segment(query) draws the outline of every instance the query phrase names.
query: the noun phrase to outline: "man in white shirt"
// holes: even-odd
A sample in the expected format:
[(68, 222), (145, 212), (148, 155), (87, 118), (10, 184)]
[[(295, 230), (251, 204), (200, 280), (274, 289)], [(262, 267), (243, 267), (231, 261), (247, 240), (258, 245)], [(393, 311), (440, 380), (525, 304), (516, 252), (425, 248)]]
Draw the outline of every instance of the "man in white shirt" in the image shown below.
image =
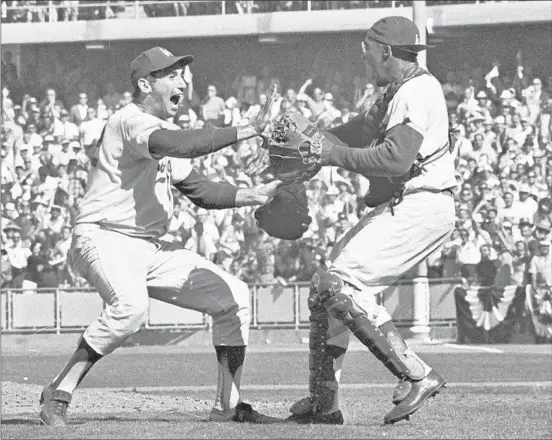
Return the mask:
[(519, 200), (515, 202), (513, 206), (516, 216), (520, 219), (527, 219), (531, 221), (538, 208), (538, 203), (530, 196), (531, 188), (526, 184), (522, 184), (519, 188)]
[(543, 285), (552, 286), (552, 260), (550, 252), (550, 239), (546, 239), (539, 242), (538, 254), (534, 256), (531, 260), (529, 268), (529, 272), (531, 275), (531, 284), (536, 291), (538, 287)]
[(101, 136), (104, 127), (107, 121), (97, 118), (96, 110), (93, 108), (88, 108), (87, 113), (88, 117), (87, 120), (83, 121), (80, 127), (81, 139), (81, 144), (85, 146), (91, 145), (99, 140)]
[(223, 121), (224, 116), (225, 104), (223, 99), (217, 96), (217, 88), (212, 84), (208, 86), (208, 93), (207, 97), (205, 101), (201, 106), (202, 117), (206, 124), (217, 127), (221, 126)]
[(508, 191), (504, 193), (503, 198), (504, 203), (504, 207), (498, 209), (497, 216), (501, 222), (508, 220), (517, 225), (520, 219), (517, 215), (518, 214), (516, 209), (514, 206), (514, 198), (513, 193)]
[(63, 128), (61, 135), (63, 139), (72, 140), (77, 140), (79, 137), (79, 130), (76, 124), (70, 121), (68, 112), (63, 108), (60, 113), (60, 121)]
[(459, 127), (455, 127), (452, 133), (452, 137), (454, 148), (454, 152), (458, 157), (463, 158), (469, 158), (473, 152), (473, 147), (471, 141), (465, 137)]

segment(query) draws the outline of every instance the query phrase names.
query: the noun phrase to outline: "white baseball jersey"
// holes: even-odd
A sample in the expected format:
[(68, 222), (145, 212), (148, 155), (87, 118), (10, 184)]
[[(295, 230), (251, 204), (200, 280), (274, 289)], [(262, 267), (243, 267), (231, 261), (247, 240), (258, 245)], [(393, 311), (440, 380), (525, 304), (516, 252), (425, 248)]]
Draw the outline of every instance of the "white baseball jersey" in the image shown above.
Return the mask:
[[(425, 74), (416, 77), (408, 81), (400, 87), (390, 103), (384, 121), (387, 125), (387, 130), (409, 119), (408, 125), (423, 135), (423, 141), (419, 153), (423, 157), (429, 156), (444, 146), (448, 143), (448, 120), (446, 102), (439, 82), (435, 77)], [(406, 184), (407, 192), (414, 189), (424, 188), (432, 190), (442, 190), (456, 187), (454, 155), (447, 153), (438, 159), (426, 165), (421, 175), (413, 178)]]
[(99, 224), (102, 228), (116, 231), (132, 236), (148, 238), (159, 238), (167, 232), (173, 213), (173, 198), (170, 184), (186, 178), (193, 168), (189, 159), (164, 158), (160, 160), (153, 159), (149, 152), (148, 142), (150, 134), (157, 129), (179, 129), (176, 125), (165, 121), (144, 112), (135, 104), (131, 103), (111, 116), (107, 122), (99, 144), (97, 165), (91, 169), (86, 192), (81, 204), (76, 221), (76, 225), (88, 223)]

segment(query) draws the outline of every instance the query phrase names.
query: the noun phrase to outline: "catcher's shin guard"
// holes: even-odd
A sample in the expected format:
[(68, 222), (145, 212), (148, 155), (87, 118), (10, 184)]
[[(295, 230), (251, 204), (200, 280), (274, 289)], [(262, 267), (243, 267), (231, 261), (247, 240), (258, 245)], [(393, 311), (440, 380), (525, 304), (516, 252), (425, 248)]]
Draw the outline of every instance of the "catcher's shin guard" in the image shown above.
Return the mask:
[(332, 410), (337, 405), (338, 381), (336, 374), (336, 363), (337, 359), (345, 354), (346, 350), (340, 347), (329, 345), (327, 344), (328, 332), (328, 317), (327, 312), (323, 306), (319, 306), (311, 310), (310, 321), (310, 329), (309, 346), (310, 350), (309, 361), (309, 389), (313, 407), (313, 412), (318, 413), (324, 413)]
[(385, 336), (368, 318), (365, 311), (358, 306), (349, 295), (343, 293), (339, 293), (328, 298), (324, 304), (330, 314), (344, 323), (351, 331), (369, 350), (374, 355), (384, 364), (391, 373), (401, 380), (404, 379), (415, 381), (421, 380), (424, 376), (423, 368), (411, 368), (412, 364), (405, 362), (405, 357), (397, 352), (396, 348)]

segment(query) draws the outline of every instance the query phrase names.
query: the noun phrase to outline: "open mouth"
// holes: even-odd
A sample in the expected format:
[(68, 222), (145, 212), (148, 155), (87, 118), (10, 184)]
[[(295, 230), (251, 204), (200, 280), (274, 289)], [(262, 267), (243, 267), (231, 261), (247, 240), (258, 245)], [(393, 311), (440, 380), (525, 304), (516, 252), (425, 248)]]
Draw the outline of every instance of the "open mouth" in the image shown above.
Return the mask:
[(182, 92), (178, 92), (170, 96), (170, 102), (175, 105), (179, 105), (182, 101), (184, 97), (183, 93)]

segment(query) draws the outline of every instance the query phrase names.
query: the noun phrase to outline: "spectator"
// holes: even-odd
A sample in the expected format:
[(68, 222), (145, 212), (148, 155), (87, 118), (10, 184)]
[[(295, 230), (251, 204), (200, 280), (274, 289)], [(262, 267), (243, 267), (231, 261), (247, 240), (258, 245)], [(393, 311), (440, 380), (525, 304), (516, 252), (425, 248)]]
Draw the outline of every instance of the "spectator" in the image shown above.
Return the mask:
[[(17, 67), (13, 61), (13, 54), (9, 51), (5, 51), (1, 67), (1, 81), (3, 86), (13, 87), (17, 83), (19, 78), (18, 73)], [(4, 4), (4, 2), (1, 3)]]
[(514, 204), (516, 212), (518, 218), (530, 219), (532, 220), (537, 211), (538, 207), (537, 203), (530, 195), (531, 188), (526, 184), (521, 184), (519, 190), (519, 200)]
[(237, 98), (231, 97), (226, 100), (225, 104), (223, 125), (226, 127), (234, 127), (239, 125), (241, 119), (241, 115), (238, 107), (238, 103)]
[(217, 88), (212, 84), (208, 86), (208, 94), (203, 103), (201, 107), (201, 115), (206, 124), (216, 127), (220, 127), (223, 123), (224, 119), (225, 105), (223, 99), (217, 96)]
[(544, 197), (539, 200), (537, 208), (537, 212), (535, 214), (533, 218), (533, 223), (537, 224), (540, 220), (547, 221), (552, 225), (552, 199), (549, 197)]
[(522, 240), (515, 242), (515, 247), (512, 253), (512, 282), (519, 286), (524, 286), (528, 284), (527, 278), (528, 270), (531, 257), (529, 256), (527, 247), (526, 243)]
[(326, 93), (323, 98), (324, 110), (318, 117), (316, 121), (315, 121), (320, 128), (326, 128), (332, 125), (336, 120), (341, 119), (341, 112), (334, 106), (333, 97), (332, 93)]
[(78, 98), (78, 103), (71, 107), (69, 114), (69, 118), (70, 122), (74, 123), (78, 128), (83, 121), (87, 119), (88, 113), (88, 97), (86, 93), (79, 93)]
[(65, 9), (62, 9), (63, 13), (63, 21), (77, 21), (79, 13), (79, 0), (61, 0), (60, 5)]
[(60, 131), (61, 138), (66, 141), (77, 140), (79, 137), (79, 130), (77, 125), (69, 120), (69, 116), (68, 112), (63, 108), (60, 113), (60, 120), (62, 128)]
[(59, 111), (63, 105), (62, 101), (57, 98), (57, 94), (55, 88), (48, 88), (44, 99), (39, 105), (40, 110), (42, 117), (49, 115), (55, 117), (60, 117)]
[(103, 101), (108, 108), (113, 109), (120, 104), (121, 100), (123, 99), (123, 95), (116, 90), (114, 84), (110, 81), (106, 86), (106, 94), (102, 97)]
[(265, 64), (261, 69), (261, 73), (256, 80), (257, 95), (260, 101), (260, 95), (266, 93), (276, 86), (278, 90), (282, 90), (280, 80), (272, 75), (269, 66)]
[(91, 145), (95, 145), (100, 138), (104, 127), (106, 123), (105, 121), (97, 117), (97, 111), (93, 108), (87, 108), (87, 118), (81, 123), (80, 128), (80, 139), (81, 145), (85, 146), (85, 148)]
[(1, 269), (0, 288), (4, 289), (10, 287), (13, 279), (11, 265), (9, 261), (8, 256), (6, 249), (0, 244), (1, 259), (0, 264)]
[(338, 215), (338, 219), (334, 227), (327, 230), (326, 236), (328, 244), (328, 247), (332, 247), (344, 237), (346, 233), (350, 228), (351, 224), (346, 213), (340, 212)]
[(452, 131), (452, 139), (454, 148), (453, 153), (458, 157), (466, 159), (470, 158), (473, 152), (473, 147), (471, 141), (465, 137), (465, 133), (464, 133), (459, 125), (456, 125)]
[(481, 286), (494, 286), (495, 280), (498, 270), (499, 264), (498, 260), (491, 260), (491, 246), (487, 244), (480, 246), (480, 260), (475, 266), (475, 270), (477, 277), (477, 284)]
[(28, 263), (27, 262), (30, 252), (28, 248), (24, 246), (21, 240), (20, 228), (14, 224), (5, 226), (4, 231), (9, 237), (6, 248), (7, 256), (11, 269), (11, 274), (12, 278), (11, 287), (16, 288), (24, 287), (23, 284)]
[(275, 265), (275, 255), (276, 247), (273, 238), (268, 235), (264, 230), (259, 230), (259, 233), (253, 243), (253, 249), (255, 249), (254, 258), (258, 264), (256, 281), (263, 284), (268, 284), (275, 281), (274, 275)]
[(375, 87), (372, 83), (368, 82), (365, 87), (361, 96), (355, 98), (355, 108), (359, 113), (363, 113), (369, 110), (376, 101), (378, 97)]
[(177, 112), (174, 118), (177, 125), (184, 129), (189, 129), (195, 127), (198, 117), (194, 110), (192, 109), (190, 101), (188, 99), (184, 99)]
[(528, 118), (531, 124), (533, 125), (537, 123), (540, 116), (541, 111), (544, 106), (548, 104), (550, 97), (542, 88), (542, 82), (540, 78), (536, 77), (532, 81), (532, 85), (524, 90), (524, 94), (529, 112)]
[(123, 97), (119, 105), (122, 107), (124, 107), (129, 104), (132, 103), (133, 100), (132, 93), (128, 91), (124, 91), (126, 92), (123, 92)]
[(312, 115), (311, 118), (312, 121), (316, 121), (320, 115), (324, 112), (325, 108), (323, 100), (323, 94), (322, 90), (318, 87), (314, 88), (313, 93), (313, 99), (306, 93), (306, 89), (313, 84), (313, 79), (308, 79), (302, 86), (299, 90), (297, 96), (297, 100), (302, 100), (307, 102), (309, 109)]
[(190, 116), (186, 114), (181, 114), (178, 118), (176, 122), (177, 125), (183, 130), (189, 130), (191, 129), (193, 124), (192, 124)]
[(552, 260), (550, 252), (550, 239), (539, 240), (538, 253), (532, 257), (529, 268), (529, 272), (531, 279), (531, 285), (536, 291), (538, 287), (546, 286), (551, 288), (552, 284)]
[(531, 235), (527, 242), (528, 249), (531, 256), (537, 255), (540, 242), (550, 238), (552, 228), (550, 220), (545, 219), (541, 219), (536, 223)]

